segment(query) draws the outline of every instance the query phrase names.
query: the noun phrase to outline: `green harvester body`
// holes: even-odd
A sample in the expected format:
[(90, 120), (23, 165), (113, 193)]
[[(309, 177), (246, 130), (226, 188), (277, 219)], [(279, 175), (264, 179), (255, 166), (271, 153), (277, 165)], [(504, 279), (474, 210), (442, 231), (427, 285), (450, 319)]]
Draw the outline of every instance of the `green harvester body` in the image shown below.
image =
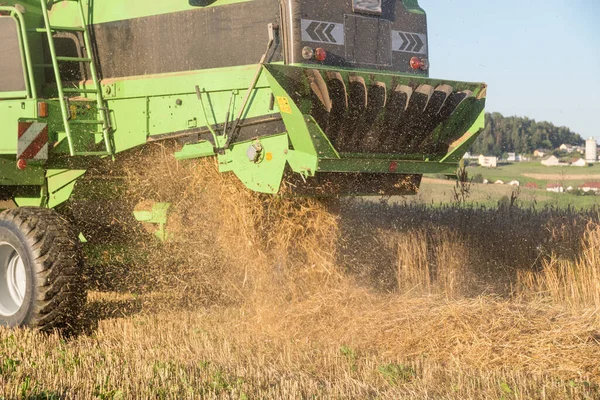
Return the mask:
[(152, 142), (179, 140), (184, 146), (174, 155), (179, 160), (217, 156), (221, 172), (233, 172), (250, 190), (276, 194), (285, 186), (299, 195), (316, 196), (415, 194), (423, 173), (454, 174), (463, 155), (483, 127), (486, 85), (428, 78), (426, 17), (415, 0), (384, 2), (382, 11), (374, 0), (372, 9), (363, 9), (360, 1), (256, 0), (174, 0), (168, 1), (10, 0), (0, 7), (0, 39), (6, 50), (0, 63), (0, 201), (12, 200), (19, 206), (55, 207), (69, 199), (77, 181), (100, 158), (115, 158), (121, 153)]

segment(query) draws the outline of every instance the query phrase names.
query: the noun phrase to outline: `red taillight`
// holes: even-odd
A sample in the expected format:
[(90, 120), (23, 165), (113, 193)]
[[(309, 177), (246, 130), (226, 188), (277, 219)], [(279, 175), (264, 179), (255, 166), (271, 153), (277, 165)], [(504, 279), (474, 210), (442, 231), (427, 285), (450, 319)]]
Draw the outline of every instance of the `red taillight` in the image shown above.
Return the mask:
[(41, 118), (47, 118), (49, 114), (48, 107), (48, 103), (44, 102), (38, 102), (38, 117)]
[(321, 61), (320, 62), (325, 60), (327, 56), (327, 54), (325, 50), (321, 48), (317, 48), (315, 51), (314, 56), (317, 61)]
[(410, 60), (410, 67), (415, 70), (419, 69), (423, 70), (427, 70), (429, 67), (429, 63), (427, 59), (423, 58), (416, 57), (412, 57)]
[(421, 59), (417, 57), (412, 57), (410, 60), (410, 67), (415, 70), (420, 69), (421, 67)]
[(27, 166), (27, 161), (24, 159), (18, 159), (16, 165), (19, 170), (24, 170)]

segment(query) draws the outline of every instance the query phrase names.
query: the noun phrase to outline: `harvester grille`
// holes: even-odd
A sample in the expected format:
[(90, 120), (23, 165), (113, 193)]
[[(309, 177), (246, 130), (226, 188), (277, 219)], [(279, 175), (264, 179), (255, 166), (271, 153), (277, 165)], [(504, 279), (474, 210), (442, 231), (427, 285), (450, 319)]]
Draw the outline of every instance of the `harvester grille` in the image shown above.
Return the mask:
[(463, 135), (483, 109), (485, 90), (485, 85), (460, 82), (446, 82), (420, 77), (410, 77), (394, 75), (295, 67), (269, 66), (270, 70), (303, 113), (312, 115), (337, 151), (341, 153), (373, 153), (429, 157), (433, 156), (442, 157), (448, 152), (449, 145)]

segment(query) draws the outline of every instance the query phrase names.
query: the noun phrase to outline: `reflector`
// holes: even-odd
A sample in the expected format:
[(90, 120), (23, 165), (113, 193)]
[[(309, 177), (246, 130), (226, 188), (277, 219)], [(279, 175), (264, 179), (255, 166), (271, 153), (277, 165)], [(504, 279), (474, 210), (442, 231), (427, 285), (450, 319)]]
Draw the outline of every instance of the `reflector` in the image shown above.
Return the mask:
[(312, 48), (308, 46), (305, 46), (302, 50), (302, 57), (307, 60), (309, 60), (313, 58), (314, 53)]
[(48, 103), (44, 102), (38, 102), (38, 117), (41, 118), (47, 118), (49, 114), (48, 107)]
[(27, 161), (24, 159), (18, 159), (16, 165), (19, 170), (24, 170), (27, 166)]
[(412, 57), (410, 60), (410, 67), (415, 70), (420, 69), (422, 64), (421, 59), (418, 57)]

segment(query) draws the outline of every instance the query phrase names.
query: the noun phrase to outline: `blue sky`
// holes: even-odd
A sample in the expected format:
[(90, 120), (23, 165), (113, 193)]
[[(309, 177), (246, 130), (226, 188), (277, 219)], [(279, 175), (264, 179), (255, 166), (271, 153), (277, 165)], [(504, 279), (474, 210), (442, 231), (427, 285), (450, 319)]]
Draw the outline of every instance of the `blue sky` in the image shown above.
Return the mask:
[(498, 111), (505, 115), (526, 116), (539, 121), (546, 120), (560, 126), (566, 126), (586, 138), (595, 137), (600, 141), (600, 0), (510, 0), (500, 1), (478, 0), (420, 0), (419, 4), (427, 11), (429, 28), (430, 76), (454, 80), (483, 81), (489, 85), (486, 105), (487, 111)]

